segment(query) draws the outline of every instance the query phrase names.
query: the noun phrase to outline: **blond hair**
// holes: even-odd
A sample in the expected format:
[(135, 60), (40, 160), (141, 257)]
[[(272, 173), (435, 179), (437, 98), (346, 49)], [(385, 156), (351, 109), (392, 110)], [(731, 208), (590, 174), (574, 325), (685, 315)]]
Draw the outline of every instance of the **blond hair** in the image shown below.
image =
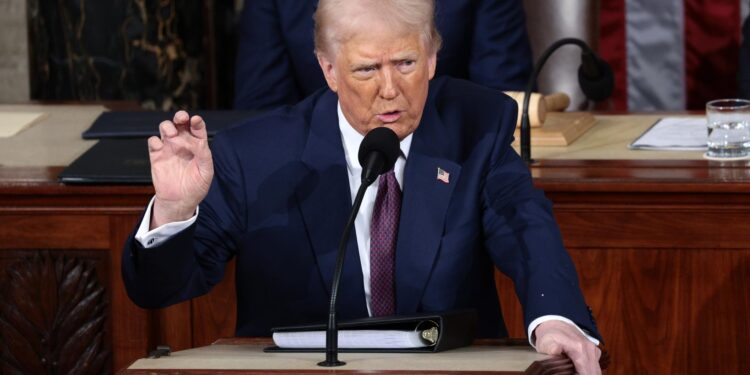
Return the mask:
[[(333, 56), (339, 44), (352, 36), (351, 26), (362, 20), (362, 17), (377, 15), (379, 21), (387, 22), (392, 28), (400, 28), (406, 31), (419, 32), (430, 53), (437, 53), (442, 43), (442, 39), (435, 24), (435, 0), (320, 0), (314, 16), (315, 25), (314, 32), (315, 54), (321, 53)], [(347, 14), (346, 9), (350, 10), (355, 9), (361, 11), (354, 14)]]

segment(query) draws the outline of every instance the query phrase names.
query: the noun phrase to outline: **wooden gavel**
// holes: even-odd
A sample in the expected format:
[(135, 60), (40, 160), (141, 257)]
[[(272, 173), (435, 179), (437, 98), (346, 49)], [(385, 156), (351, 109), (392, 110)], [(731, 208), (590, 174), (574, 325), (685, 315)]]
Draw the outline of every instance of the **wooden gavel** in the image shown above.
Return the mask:
[[(529, 118), (531, 127), (539, 127), (543, 125), (545, 121), (547, 112), (560, 112), (565, 110), (570, 104), (570, 99), (568, 95), (561, 92), (545, 95), (538, 93), (532, 93), (530, 98), (529, 107)], [(522, 106), (524, 96), (524, 92), (514, 91), (506, 91), (505, 93), (515, 100), (518, 105), (518, 113), (516, 127), (520, 126)]]

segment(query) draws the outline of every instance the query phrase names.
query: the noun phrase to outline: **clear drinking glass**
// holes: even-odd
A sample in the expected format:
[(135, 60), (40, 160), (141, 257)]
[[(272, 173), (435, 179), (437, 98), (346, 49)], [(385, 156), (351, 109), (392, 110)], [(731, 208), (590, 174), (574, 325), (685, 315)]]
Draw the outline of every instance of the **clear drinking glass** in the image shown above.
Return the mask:
[(707, 156), (718, 158), (736, 158), (750, 156), (750, 100), (740, 99), (720, 99), (708, 102), (706, 106), (708, 139), (707, 142), (708, 147)]

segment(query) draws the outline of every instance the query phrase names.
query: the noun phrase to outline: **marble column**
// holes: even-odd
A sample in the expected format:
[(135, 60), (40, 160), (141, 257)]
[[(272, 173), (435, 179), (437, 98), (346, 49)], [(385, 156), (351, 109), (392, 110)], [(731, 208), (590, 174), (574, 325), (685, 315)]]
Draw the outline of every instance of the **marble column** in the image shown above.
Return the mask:
[(26, 0), (0, 0), (0, 102), (20, 102), (29, 100), (29, 67), (27, 21), (26, 10)]

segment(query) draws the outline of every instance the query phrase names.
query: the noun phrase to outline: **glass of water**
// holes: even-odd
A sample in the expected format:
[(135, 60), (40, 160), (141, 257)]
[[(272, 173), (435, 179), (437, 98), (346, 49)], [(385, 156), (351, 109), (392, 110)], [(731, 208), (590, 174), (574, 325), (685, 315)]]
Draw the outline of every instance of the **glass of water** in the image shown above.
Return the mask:
[(721, 99), (708, 102), (706, 108), (707, 118), (708, 138), (707, 142), (708, 148), (706, 156), (716, 158), (740, 158), (750, 156), (750, 100), (740, 99)]

